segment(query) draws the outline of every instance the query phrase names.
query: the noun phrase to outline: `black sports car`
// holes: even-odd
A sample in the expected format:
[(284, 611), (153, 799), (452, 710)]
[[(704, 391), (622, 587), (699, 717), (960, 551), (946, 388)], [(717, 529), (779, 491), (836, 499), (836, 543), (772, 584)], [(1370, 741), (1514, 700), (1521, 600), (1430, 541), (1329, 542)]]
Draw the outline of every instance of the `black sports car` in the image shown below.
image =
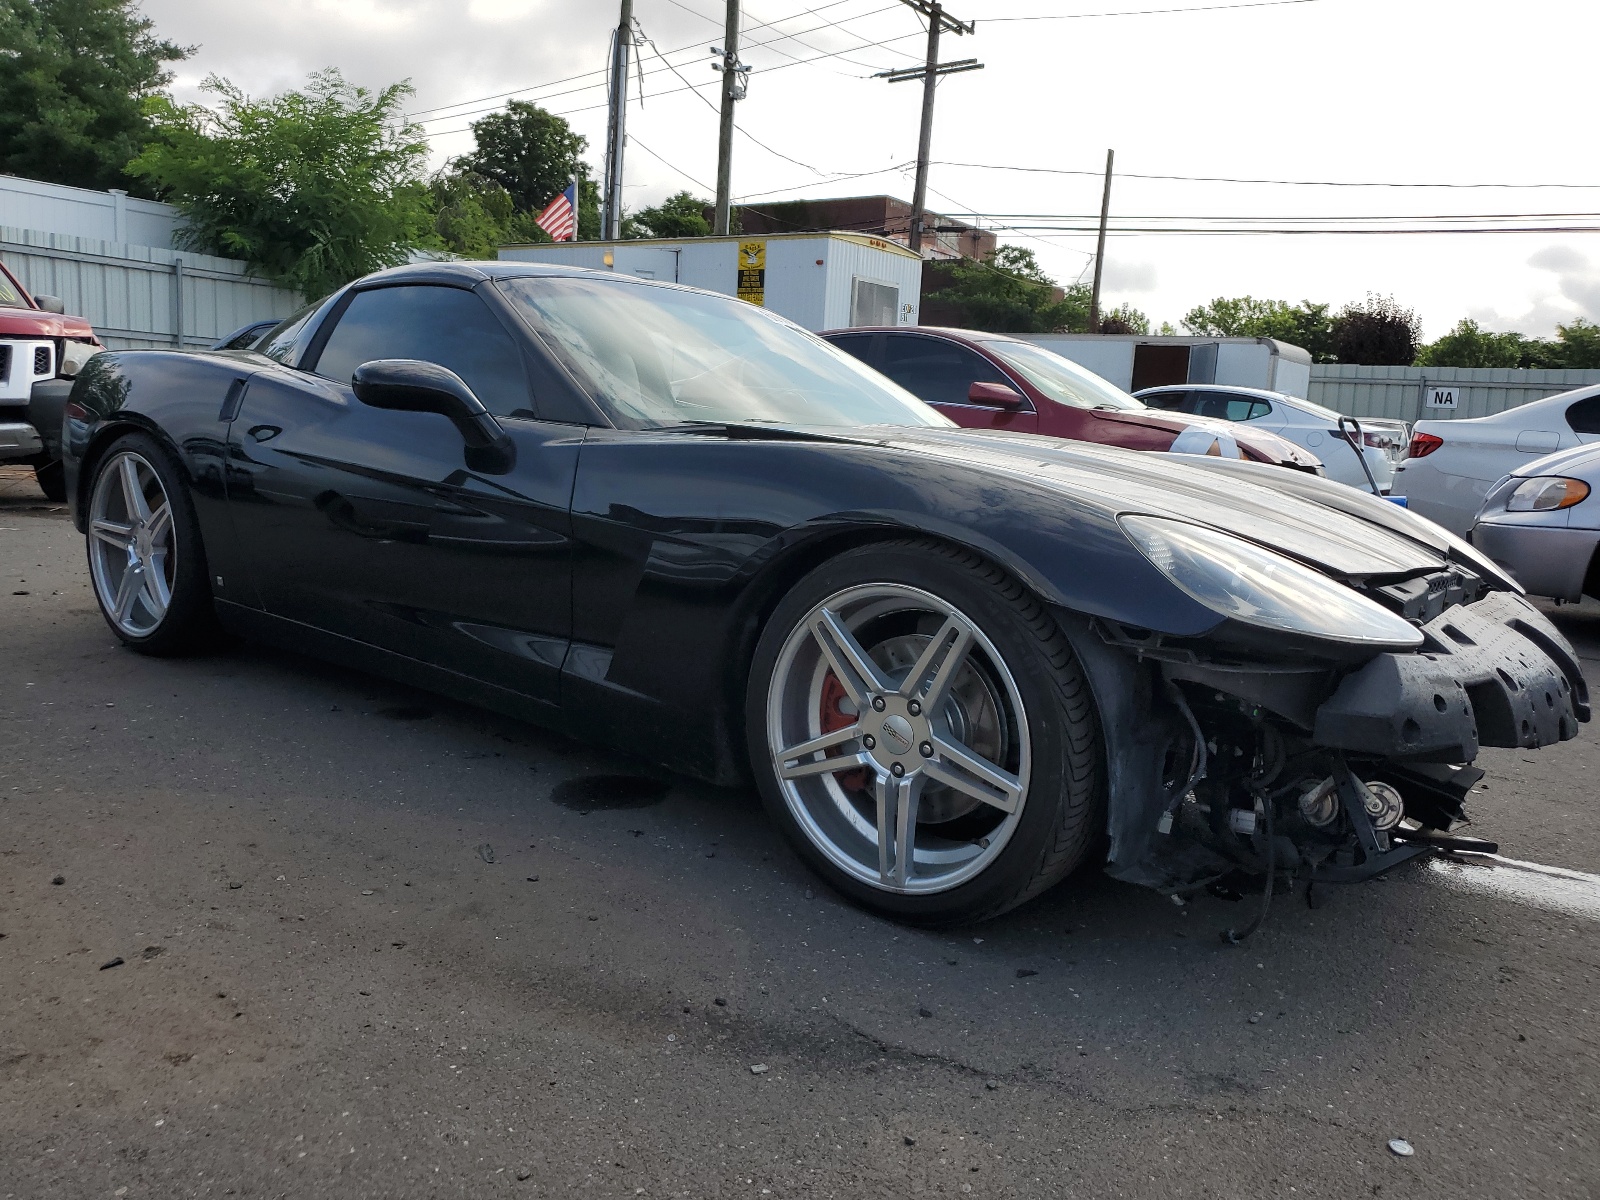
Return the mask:
[(105, 352), (76, 381), (66, 421), (67, 480), (101, 608), (118, 638), (150, 654), (189, 651), (226, 631), (343, 661), (572, 732), (724, 784), (753, 777), (771, 814), (818, 873), (864, 906), (932, 924), (996, 915), (1097, 857), (1118, 877), (1179, 888), (1235, 868), (1329, 880), (1367, 876), (1450, 838), (1480, 744), (1533, 747), (1575, 736), (1590, 707), (1573, 650), (1502, 572), (1469, 546), (1395, 506), (1317, 478), (1228, 459), (1182, 459), (1024, 435), (961, 430), (853, 358), (759, 307), (684, 288), (536, 264), (456, 263), (401, 267), (364, 278), (282, 324), (254, 352)]

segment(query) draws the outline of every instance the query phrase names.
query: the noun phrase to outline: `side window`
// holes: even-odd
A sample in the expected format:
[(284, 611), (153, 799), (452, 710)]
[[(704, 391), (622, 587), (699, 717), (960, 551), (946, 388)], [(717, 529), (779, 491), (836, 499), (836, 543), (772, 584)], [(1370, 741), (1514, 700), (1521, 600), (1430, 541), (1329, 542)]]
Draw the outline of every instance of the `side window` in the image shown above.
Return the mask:
[(871, 349), (874, 334), (850, 334), (826, 338), (834, 346), (871, 365), (872, 361)]
[(324, 346), (314, 368), (316, 374), (348, 385), (357, 366), (379, 358), (415, 358), (448, 368), (463, 379), (490, 412), (500, 415), (531, 417), (527, 380), (521, 356), (513, 339), (477, 294), (443, 286), (407, 285), (359, 292), (353, 297)]
[(322, 302), (318, 301), (303, 308), (269, 331), (261, 340), (256, 348), (266, 356), (281, 364), (288, 364), (296, 348), (307, 321), (315, 314)]
[(969, 404), (968, 391), (973, 382), (988, 382), (1014, 386), (994, 365), (980, 355), (962, 346), (937, 338), (913, 335), (887, 334), (885, 338), (883, 373), (924, 401), (937, 404)]
[(1197, 411), (1201, 416), (1236, 422), (1250, 421), (1266, 415), (1269, 410), (1266, 404), (1251, 397), (1219, 392), (1201, 393), (1201, 402), (1197, 408), (1191, 407), (1188, 411)]
[(1569, 425), (1578, 434), (1600, 434), (1600, 395), (1595, 395), (1575, 402), (1568, 407), (1566, 414)]
[(1151, 408), (1160, 410), (1190, 412), (1193, 408), (1191, 401), (1193, 393), (1180, 390), (1175, 391), (1164, 391), (1147, 395), (1140, 398), (1145, 405)]

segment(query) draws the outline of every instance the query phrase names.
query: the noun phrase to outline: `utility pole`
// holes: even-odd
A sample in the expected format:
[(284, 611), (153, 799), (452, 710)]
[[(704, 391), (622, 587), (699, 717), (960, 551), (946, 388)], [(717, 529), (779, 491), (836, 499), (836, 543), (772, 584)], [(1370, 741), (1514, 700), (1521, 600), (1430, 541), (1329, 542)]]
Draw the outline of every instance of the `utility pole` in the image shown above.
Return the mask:
[(1100, 333), (1100, 307), (1101, 287), (1113, 170), (1114, 151), (1108, 148), (1106, 163), (1103, 196), (1095, 260), (1089, 319), (1089, 332)]
[(734, 125), (734, 104), (747, 94), (748, 67), (739, 62), (738, 49), (741, 16), (739, 0), (726, 0), (725, 40), (720, 48), (712, 47), (712, 53), (721, 56), (722, 89), (720, 108), (718, 162), (713, 234), (726, 236), (730, 231), (731, 179)]
[(900, 0), (926, 18), (929, 24), (925, 66), (878, 73), (875, 77), (887, 79), (891, 83), (919, 80), (924, 84), (918, 155), (909, 232), (909, 248), (920, 255), (926, 222), (926, 190), (929, 165), (935, 90), (938, 78), (944, 75), (980, 69), (984, 66), (972, 57), (942, 65), (938, 61), (939, 38), (943, 30), (960, 36), (975, 32), (975, 22), (963, 23), (947, 15), (937, 0)]
[(633, 44), (633, 0), (621, 0), (620, 19), (614, 35), (609, 88), (609, 116), (606, 155), (605, 189), (602, 199), (602, 239), (617, 240), (621, 237), (626, 106), (630, 57)]

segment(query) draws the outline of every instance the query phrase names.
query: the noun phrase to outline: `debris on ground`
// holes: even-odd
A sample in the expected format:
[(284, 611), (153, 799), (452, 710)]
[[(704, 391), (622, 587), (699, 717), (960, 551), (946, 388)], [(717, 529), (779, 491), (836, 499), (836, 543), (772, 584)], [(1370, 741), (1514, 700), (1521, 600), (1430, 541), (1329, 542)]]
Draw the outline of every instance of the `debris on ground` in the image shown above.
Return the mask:
[(727, 1003), (726, 999), (721, 997), (716, 997), (713, 1002), (717, 1007), (726, 1007)]
[(1015, 973), (1018, 979), (1036, 976), (1038, 972), (1037, 970), (1025, 968), (1018, 968)]
[(1405, 1139), (1398, 1138), (1390, 1140), (1387, 1144), (1392, 1153), (1400, 1157), (1412, 1157), (1415, 1152), (1411, 1144)]
[(934, 1014), (931, 1010), (925, 1007), (919, 1007), (918, 1012), (919, 1016), (923, 1018), (932, 1018)]
[(758, 1063), (750, 1066), (750, 1071), (752, 1075), (761, 1075), (767, 1073), (769, 1069), (766, 1064)]
[(987, 1090), (997, 1090), (1000, 1086), (998, 1082), (994, 1080), (989, 1080), (984, 1083)]
[(58, 874), (52, 877), (51, 882), (52, 885), (64, 885), (65, 880), (63, 875)]
[(99, 970), (104, 971), (124, 964), (125, 960), (119, 956), (101, 965)]
[(147, 961), (155, 958), (164, 953), (165, 948), (161, 946), (147, 946), (141, 953), (141, 957)]
[(493, 864), (496, 860), (495, 853), (492, 845), (488, 843), (484, 843), (477, 847), (477, 853), (481, 860), (487, 864)]

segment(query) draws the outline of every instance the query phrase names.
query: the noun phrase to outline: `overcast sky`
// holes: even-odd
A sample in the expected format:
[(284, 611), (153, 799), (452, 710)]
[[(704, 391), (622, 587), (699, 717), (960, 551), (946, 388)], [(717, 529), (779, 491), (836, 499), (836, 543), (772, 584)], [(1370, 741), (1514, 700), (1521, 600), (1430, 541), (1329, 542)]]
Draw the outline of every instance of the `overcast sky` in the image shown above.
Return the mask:
[[(941, 59), (980, 58), (986, 69), (950, 77), (938, 88), (930, 203), (947, 212), (987, 214), (995, 227), (1093, 224), (1106, 148), (1116, 148), (1113, 220), (1143, 227), (1237, 217), (1280, 228), (1319, 218), (1392, 227), (1372, 219), (1492, 216), (1488, 226), (1530, 224), (1523, 214), (1564, 214), (1537, 224), (1600, 227), (1594, 56), (1600, 18), (1587, 0), (1525, 0), (1512, 6), (1463, 0), (1309, 0), (1220, 10), (1070, 17), (1214, 5), (1217, 0), (954, 0), (952, 15), (978, 23), (974, 36), (945, 38)], [(438, 162), (471, 146), (468, 122), (513, 89), (565, 116), (587, 137), (598, 176), (605, 123), (604, 66), (617, 3), (586, 0), (143, 0), (161, 35), (199, 47), (175, 80), (180, 99), (200, 99), (199, 80), (215, 71), (257, 95), (278, 91), (331, 64), (368, 87), (409, 78)], [(1592, 232), (1204, 236), (1129, 232), (1109, 240), (1106, 295), (1176, 324), (1191, 306), (1221, 294), (1341, 302), (1383, 292), (1418, 310), (1430, 339), (1468, 315), (1494, 328), (1550, 335), (1557, 320), (1600, 319), (1600, 235)], [(754, 66), (733, 162), (735, 197), (798, 198), (887, 192), (910, 199), (921, 86), (870, 79), (875, 71), (920, 61), (925, 37), (918, 15), (895, 0), (759, 0), (745, 7), (744, 61)], [(632, 78), (626, 175), (629, 207), (641, 207), (683, 187), (709, 197), (716, 167), (716, 85), (708, 47), (721, 42), (722, 0), (635, 0), (638, 22), (678, 73), (642, 45), (643, 101)], [(1078, 278), (1092, 260), (1093, 235), (1012, 228), (1000, 237), (1030, 247), (1063, 282)], [(1423, 184), (1588, 185), (1556, 187), (1333, 187), (1143, 179), (1139, 175)]]

